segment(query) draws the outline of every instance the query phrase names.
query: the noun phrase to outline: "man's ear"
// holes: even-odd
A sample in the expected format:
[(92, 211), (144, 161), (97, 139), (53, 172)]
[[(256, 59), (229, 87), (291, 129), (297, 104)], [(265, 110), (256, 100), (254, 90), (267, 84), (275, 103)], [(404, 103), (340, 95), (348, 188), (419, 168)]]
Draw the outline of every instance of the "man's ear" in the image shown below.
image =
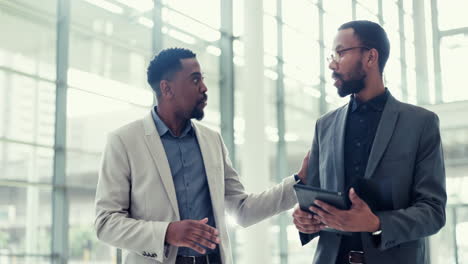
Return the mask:
[(368, 53), (367, 60), (367, 66), (370, 68), (375, 65), (379, 66), (378, 65), (378, 61), (379, 57), (378, 51), (375, 49), (370, 49)]
[(174, 94), (169, 81), (165, 80), (161, 80), (160, 82), (160, 86), (161, 94), (163, 97), (169, 98), (173, 97), (173, 93)]

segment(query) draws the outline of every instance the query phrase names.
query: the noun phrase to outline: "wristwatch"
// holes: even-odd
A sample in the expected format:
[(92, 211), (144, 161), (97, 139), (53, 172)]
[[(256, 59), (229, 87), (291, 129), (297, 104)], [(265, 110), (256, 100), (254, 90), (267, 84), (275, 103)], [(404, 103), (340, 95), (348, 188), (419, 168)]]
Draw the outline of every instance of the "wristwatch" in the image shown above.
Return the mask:
[(381, 235), (382, 231), (380, 228), (379, 230), (378, 230), (374, 232), (372, 232), (372, 235), (375, 236)]

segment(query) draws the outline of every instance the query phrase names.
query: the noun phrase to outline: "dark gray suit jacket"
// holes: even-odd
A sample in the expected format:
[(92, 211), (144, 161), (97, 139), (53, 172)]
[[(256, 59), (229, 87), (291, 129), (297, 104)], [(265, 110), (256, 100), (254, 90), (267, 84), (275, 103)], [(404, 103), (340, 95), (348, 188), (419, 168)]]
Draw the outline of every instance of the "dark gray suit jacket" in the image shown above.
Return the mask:
[[(446, 199), (444, 162), (439, 129), (439, 121), (437, 115), (422, 108), (397, 101), (393, 96), (389, 95), (377, 130), (364, 178), (375, 183), (377, 199), (391, 201), (390, 207), (383, 210), (377, 209), (373, 211), (380, 218), (382, 232), (380, 241), (376, 240), (368, 233), (361, 233), (367, 264), (407, 264), (426, 263), (426, 238), (440, 230), (445, 225), (445, 211)], [(325, 115), (317, 121), (312, 145), (307, 182), (313, 186), (334, 191), (344, 191), (344, 139), (348, 108), (348, 104)], [(300, 234), (303, 245), (316, 237), (320, 237), (313, 264), (334, 264), (340, 246), (341, 236), (330, 232), (321, 232), (313, 234)]]

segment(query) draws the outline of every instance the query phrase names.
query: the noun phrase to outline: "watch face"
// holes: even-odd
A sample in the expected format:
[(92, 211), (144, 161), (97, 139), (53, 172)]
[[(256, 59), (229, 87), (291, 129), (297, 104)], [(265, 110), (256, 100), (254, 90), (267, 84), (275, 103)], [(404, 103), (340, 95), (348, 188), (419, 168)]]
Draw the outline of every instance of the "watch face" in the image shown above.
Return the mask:
[(372, 235), (376, 235), (374, 236), (379, 235), (382, 233), (382, 230), (378, 230), (372, 233)]

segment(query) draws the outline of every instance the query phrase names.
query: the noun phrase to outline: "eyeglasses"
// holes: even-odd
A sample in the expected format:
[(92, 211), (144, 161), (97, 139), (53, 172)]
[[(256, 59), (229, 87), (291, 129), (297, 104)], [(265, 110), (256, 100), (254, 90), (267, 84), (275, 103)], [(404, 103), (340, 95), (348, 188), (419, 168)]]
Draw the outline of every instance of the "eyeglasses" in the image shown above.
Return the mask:
[(371, 48), (364, 46), (355, 46), (357, 47), (352, 47), (339, 50), (336, 50), (332, 52), (333, 53), (328, 56), (330, 57), (327, 57), (327, 61), (330, 63), (333, 62), (338, 63), (340, 58), (342, 57), (345, 52), (350, 50), (357, 49), (363, 49), (370, 50)]

